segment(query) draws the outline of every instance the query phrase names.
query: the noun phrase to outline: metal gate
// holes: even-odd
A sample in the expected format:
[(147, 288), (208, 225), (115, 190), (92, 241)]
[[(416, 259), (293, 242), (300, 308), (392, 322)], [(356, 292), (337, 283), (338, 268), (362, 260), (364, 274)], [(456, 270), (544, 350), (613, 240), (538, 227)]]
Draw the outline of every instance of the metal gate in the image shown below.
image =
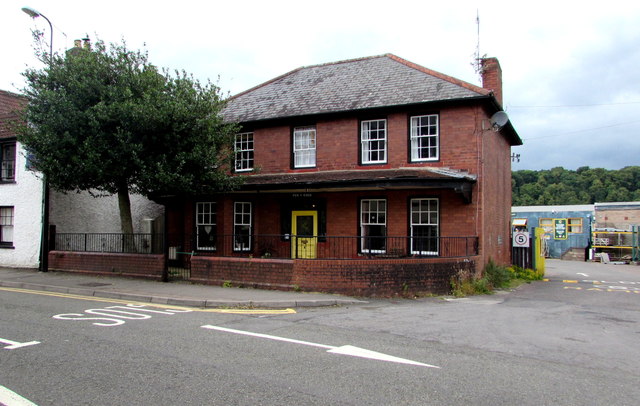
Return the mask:
[(534, 269), (540, 271), (544, 271), (545, 265), (545, 259), (543, 246), (545, 242), (543, 238), (544, 233), (544, 229), (539, 227), (533, 229), (529, 236), (529, 240), (530, 242), (528, 247), (512, 247), (512, 264), (527, 269)]
[(189, 252), (181, 251), (179, 246), (171, 246), (168, 251), (168, 256), (167, 271), (169, 280), (190, 280), (191, 259), (195, 254), (195, 252)]

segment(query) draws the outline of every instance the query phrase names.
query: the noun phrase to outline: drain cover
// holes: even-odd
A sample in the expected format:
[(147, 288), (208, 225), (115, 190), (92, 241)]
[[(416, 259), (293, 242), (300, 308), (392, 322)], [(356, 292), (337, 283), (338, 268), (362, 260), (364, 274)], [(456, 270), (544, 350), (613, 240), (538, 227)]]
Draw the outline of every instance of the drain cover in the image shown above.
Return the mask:
[(112, 285), (108, 283), (104, 283), (88, 282), (90, 283), (86, 283), (78, 284), (78, 286), (95, 287), (111, 286), (109, 285)]

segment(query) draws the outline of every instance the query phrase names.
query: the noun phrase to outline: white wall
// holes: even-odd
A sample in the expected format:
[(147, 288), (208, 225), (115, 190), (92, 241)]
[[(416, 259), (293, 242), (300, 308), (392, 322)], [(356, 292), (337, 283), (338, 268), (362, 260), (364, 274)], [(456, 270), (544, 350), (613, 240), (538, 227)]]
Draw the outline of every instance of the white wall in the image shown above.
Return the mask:
[(5, 184), (0, 184), (0, 206), (14, 206), (14, 227), (13, 248), (0, 248), (0, 267), (38, 268), (41, 236), (42, 202), (42, 183), (39, 173), (25, 169), (26, 161), (21, 144), (17, 142), (15, 183)]
[[(49, 223), (56, 226), (56, 233), (120, 233), (121, 229), (117, 195), (94, 198), (87, 192), (78, 193), (72, 192), (65, 194), (52, 191), (50, 195), (50, 214)], [(146, 218), (154, 219), (164, 213), (163, 206), (154, 203), (139, 195), (130, 195), (134, 233), (142, 233), (142, 220)]]

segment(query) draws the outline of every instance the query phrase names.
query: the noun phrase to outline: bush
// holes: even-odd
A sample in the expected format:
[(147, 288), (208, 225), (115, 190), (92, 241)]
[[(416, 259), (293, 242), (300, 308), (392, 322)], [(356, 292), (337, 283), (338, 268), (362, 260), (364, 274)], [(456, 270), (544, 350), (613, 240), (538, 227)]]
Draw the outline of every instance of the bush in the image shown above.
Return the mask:
[(484, 269), (482, 278), (478, 279), (468, 272), (463, 272), (451, 279), (452, 294), (457, 297), (482, 294), (491, 294), (494, 289), (502, 289), (511, 286), (512, 281), (517, 280), (530, 281), (543, 279), (544, 272), (530, 269), (526, 269), (516, 266), (507, 267), (496, 264), (490, 259)]
[(527, 268), (527, 270), (515, 265), (508, 269), (512, 279), (519, 279), (527, 281), (542, 280), (544, 276), (544, 271), (539, 271)]
[(493, 288), (498, 289), (504, 288), (508, 286), (512, 278), (511, 274), (507, 268), (503, 266), (496, 265), (490, 258), (487, 264), (484, 269), (483, 274), (487, 281)]

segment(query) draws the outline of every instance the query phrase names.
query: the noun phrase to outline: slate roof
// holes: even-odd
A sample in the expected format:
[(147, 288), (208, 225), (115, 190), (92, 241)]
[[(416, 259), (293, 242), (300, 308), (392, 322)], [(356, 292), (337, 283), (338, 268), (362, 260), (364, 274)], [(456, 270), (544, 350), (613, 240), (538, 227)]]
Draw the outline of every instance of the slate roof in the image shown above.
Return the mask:
[(426, 102), (472, 98), (490, 95), (490, 91), (432, 70), (417, 65), (391, 54), (376, 56), (299, 68), (265, 83), (232, 97), (223, 113), (225, 118), (230, 121), (244, 122), (373, 108), (403, 105)]
[(26, 99), (20, 95), (6, 91), (0, 90), (0, 139), (3, 139), (16, 137), (16, 134), (10, 129), (10, 123), (18, 118), (16, 112), (23, 108), (26, 103)]

